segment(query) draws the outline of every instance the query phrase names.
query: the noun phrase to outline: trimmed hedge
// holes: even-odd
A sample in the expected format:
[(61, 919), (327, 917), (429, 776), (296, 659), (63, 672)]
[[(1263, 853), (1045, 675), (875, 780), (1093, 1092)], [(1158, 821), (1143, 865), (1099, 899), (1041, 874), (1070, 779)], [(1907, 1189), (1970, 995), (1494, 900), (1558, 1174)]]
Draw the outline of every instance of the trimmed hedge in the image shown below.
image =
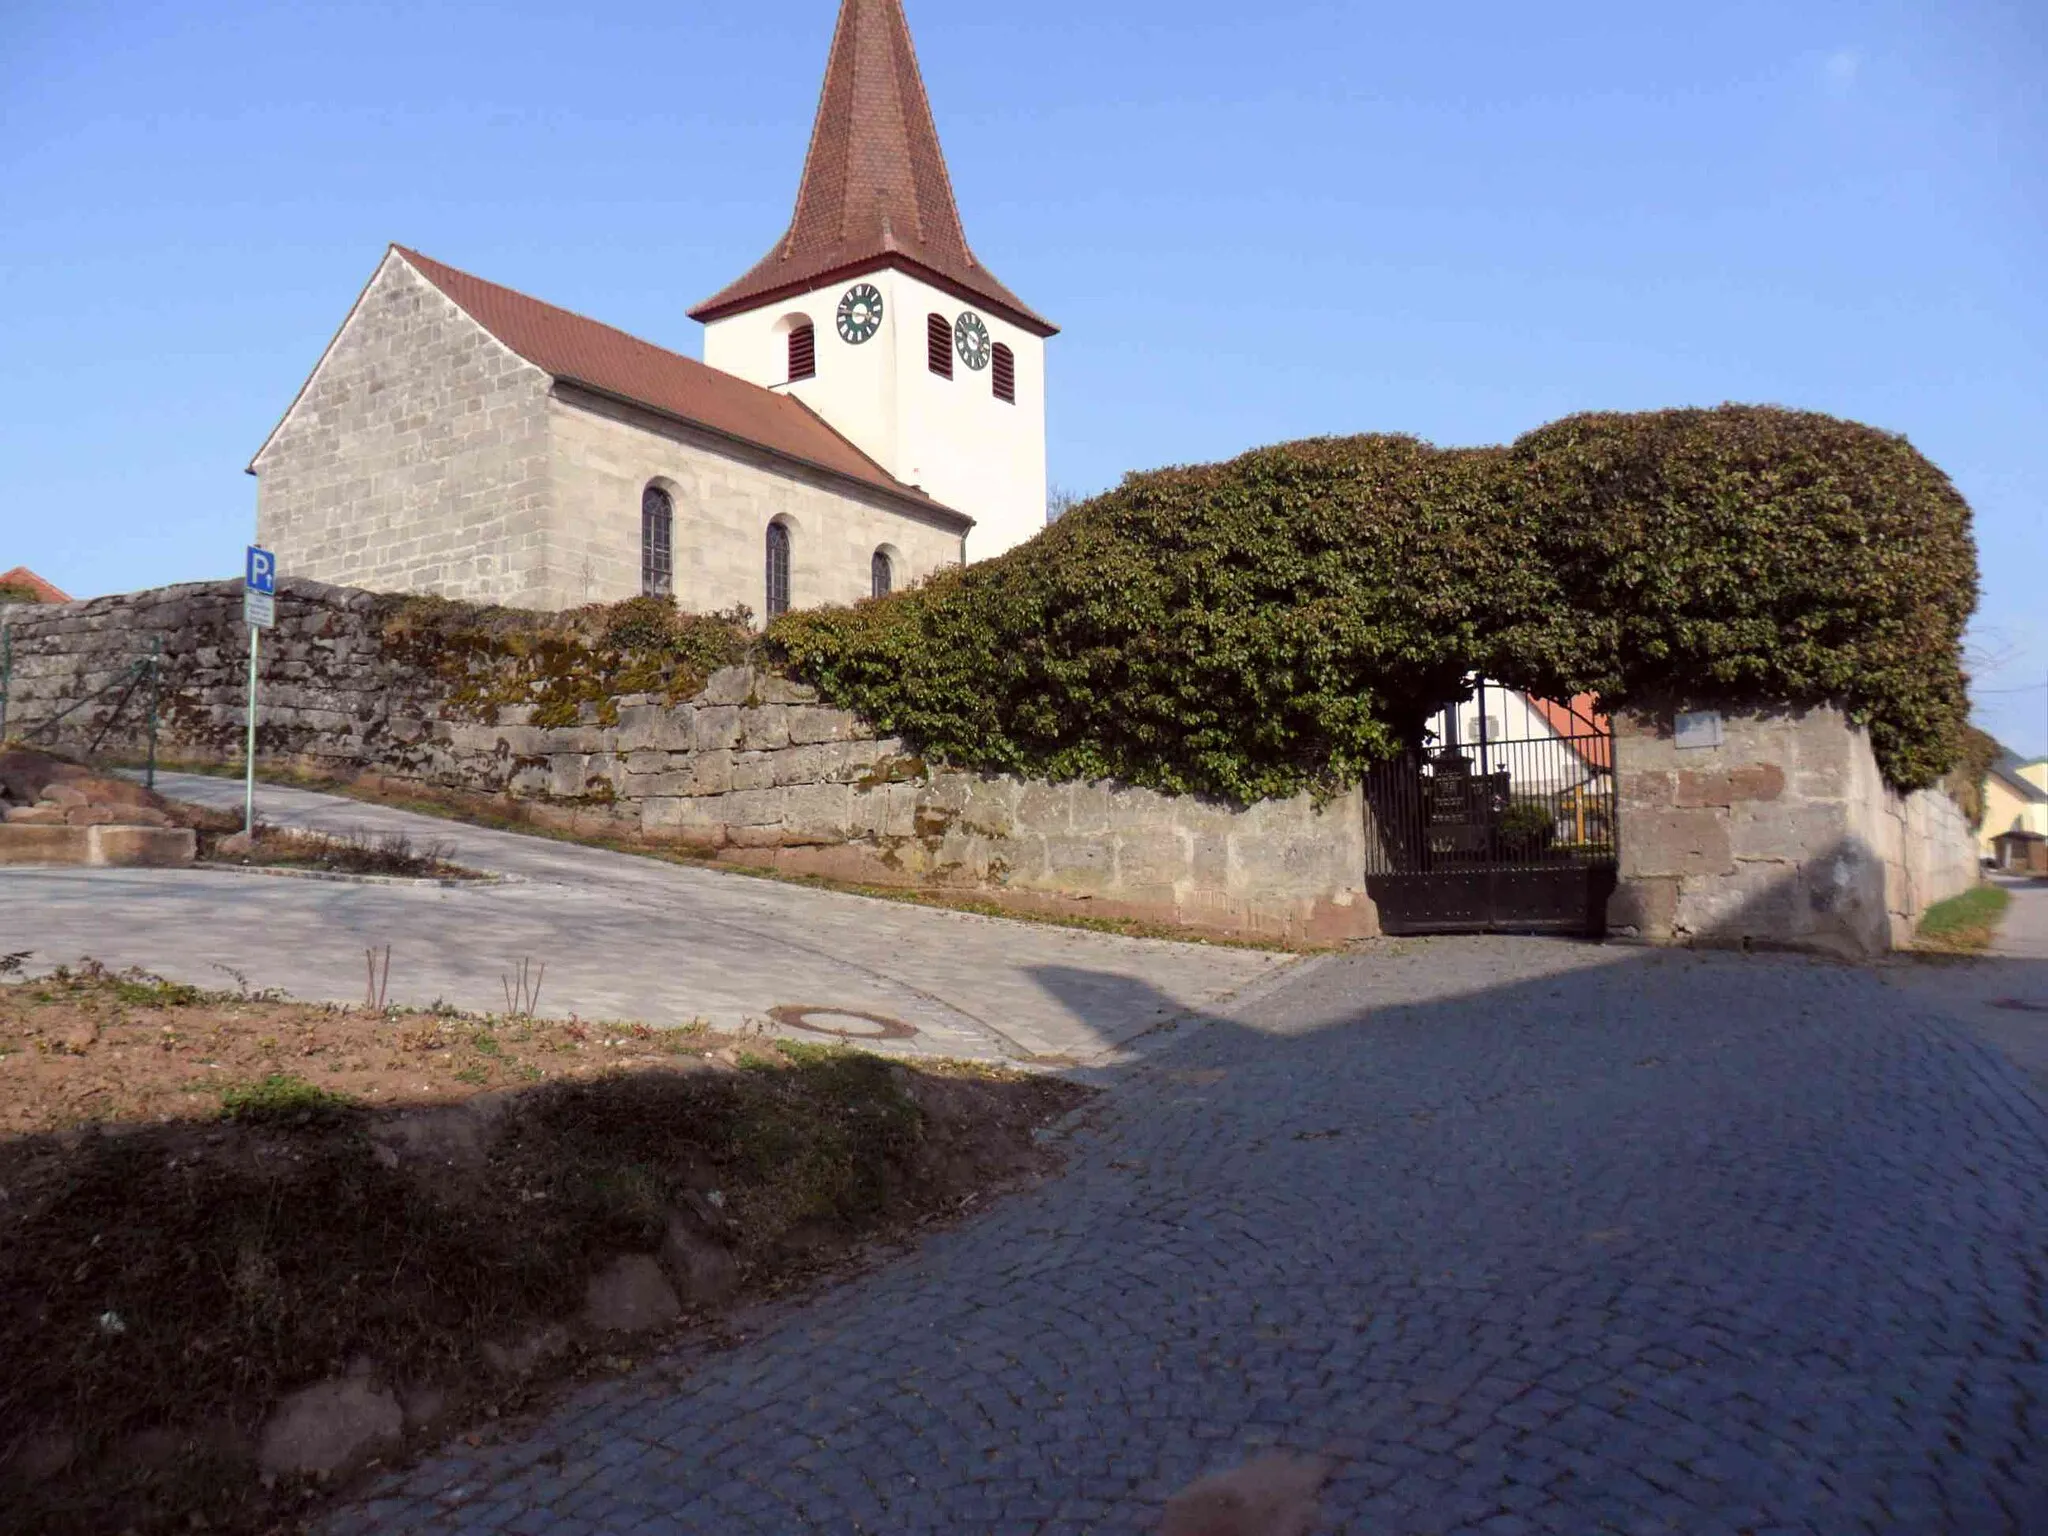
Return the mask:
[(1840, 703), (1868, 727), (1885, 773), (1903, 789), (1934, 783), (1952, 763), (1967, 707), (1959, 644), (1977, 592), (1968, 507), (1942, 474), (1900, 437), (1815, 414), (1733, 405), (1715, 410), (1573, 416), (1503, 449), (1442, 450), (1404, 436), (1317, 439), (1258, 450), (1224, 464), (1135, 474), (1014, 551), (884, 600), (782, 616), (768, 638), (790, 669), (837, 703), (953, 764), (1057, 778), (1100, 777), (1243, 802), (1341, 783), (1405, 747), (1472, 670), (1549, 697), (1594, 691), (1606, 705)]

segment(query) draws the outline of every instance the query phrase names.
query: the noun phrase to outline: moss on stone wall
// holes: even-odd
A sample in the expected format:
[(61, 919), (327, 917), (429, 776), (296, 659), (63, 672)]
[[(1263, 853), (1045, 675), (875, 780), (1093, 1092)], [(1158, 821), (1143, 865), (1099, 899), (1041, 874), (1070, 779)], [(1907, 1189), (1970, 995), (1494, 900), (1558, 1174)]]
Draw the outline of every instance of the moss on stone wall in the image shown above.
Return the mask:
[(378, 626), (388, 657), (437, 680), (444, 686), (447, 717), (494, 725), (507, 707), (531, 707), (530, 724), (544, 726), (576, 725), (588, 706), (599, 724), (615, 724), (620, 696), (651, 695), (679, 704), (700, 691), (713, 670), (745, 660), (752, 642), (751, 617), (744, 609), (710, 616), (680, 612), (671, 598), (642, 597), (613, 605), (594, 605), (558, 613), (465, 604), (432, 597), (388, 598)]

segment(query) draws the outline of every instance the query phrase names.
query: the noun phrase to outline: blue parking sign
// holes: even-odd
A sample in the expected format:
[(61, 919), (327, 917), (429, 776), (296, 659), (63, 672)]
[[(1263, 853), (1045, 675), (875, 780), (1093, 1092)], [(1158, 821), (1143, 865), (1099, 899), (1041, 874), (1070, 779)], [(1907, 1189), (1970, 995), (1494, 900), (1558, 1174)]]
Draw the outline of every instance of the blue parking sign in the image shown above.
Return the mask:
[(250, 545), (247, 549), (245, 585), (249, 592), (274, 596), (276, 575), (276, 558), (273, 552)]

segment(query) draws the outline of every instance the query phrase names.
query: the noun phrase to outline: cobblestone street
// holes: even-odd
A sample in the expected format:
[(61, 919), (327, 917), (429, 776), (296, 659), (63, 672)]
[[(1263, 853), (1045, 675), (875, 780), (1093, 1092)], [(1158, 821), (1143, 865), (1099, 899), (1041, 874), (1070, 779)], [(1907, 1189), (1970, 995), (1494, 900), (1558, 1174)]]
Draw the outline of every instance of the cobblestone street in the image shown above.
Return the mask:
[[(503, 1443), (427, 1462), (334, 1517), (330, 1532), (672, 1533), (1073, 1533), (1147, 1530), (1166, 1495), (1196, 1475), (1273, 1444), (1336, 1455), (1328, 1532), (2034, 1533), (2048, 1529), (2048, 1113), (2027, 1075), (1911, 993), (1869, 971), (1783, 958), (1671, 954), (1484, 938), (1393, 944), (1308, 965), (1231, 1016), (1180, 1026), (1065, 1132), (1070, 1170), (877, 1272), (765, 1317), (742, 1345), (664, 1361), (583, 1394)], [(1048, 991), (1099, 988), (1101, 978), (1047, 970)]]

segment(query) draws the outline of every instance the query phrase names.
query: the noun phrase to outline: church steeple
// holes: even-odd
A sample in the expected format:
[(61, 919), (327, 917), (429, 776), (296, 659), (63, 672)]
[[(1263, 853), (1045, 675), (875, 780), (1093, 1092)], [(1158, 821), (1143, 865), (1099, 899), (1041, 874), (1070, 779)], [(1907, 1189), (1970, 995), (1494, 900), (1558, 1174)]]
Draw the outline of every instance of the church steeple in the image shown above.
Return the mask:
[(1038, 336), (1050, 336), (1056, 329), (1022, 303), (977, 260), (967, 242), (900, 0), (843, 0), (793, 219), (782, 239), (748, 274), (690, 312), (705, 323), (881, 265), (901, 266), (982, 303)]

